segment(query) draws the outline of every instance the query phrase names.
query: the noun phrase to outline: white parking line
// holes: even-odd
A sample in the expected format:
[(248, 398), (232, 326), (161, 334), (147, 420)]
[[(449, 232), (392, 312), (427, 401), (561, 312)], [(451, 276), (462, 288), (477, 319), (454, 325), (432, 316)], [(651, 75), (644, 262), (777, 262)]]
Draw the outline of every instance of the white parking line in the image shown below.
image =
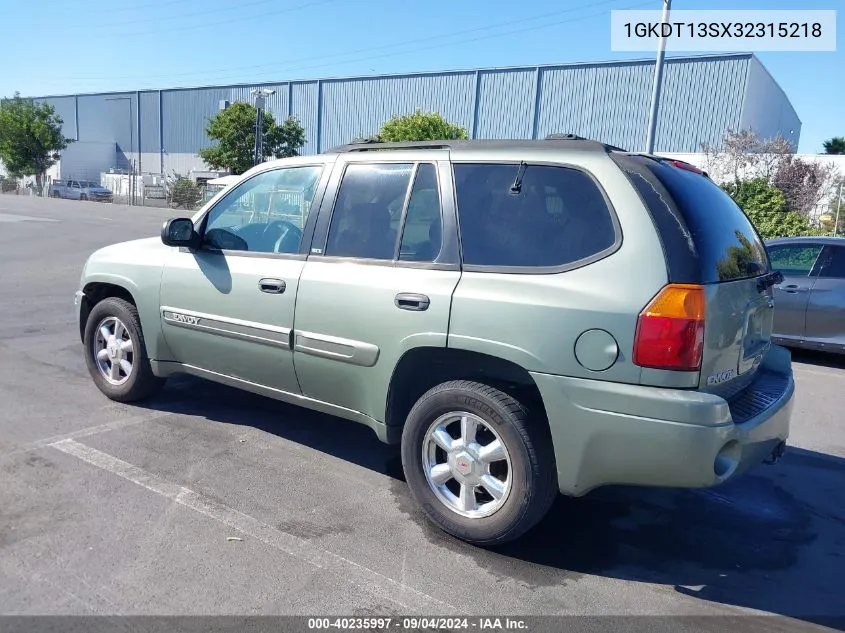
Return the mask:
[(406, 609), (412, 609), (422, 613), (429, 613), (434, 606), (456, 613), (457, 609), (453, 606), (339, 555), (319, 547), (306, 540), (278, 530), (252, 517), (183, 486), (169, 482), (134, 465), (71, 439), (64, 439), (49, 444), (49, 446), (123, 478), (219, 522), (288, 554), (322, 569), (329, 571), (381, 598), (389, 600)]
[(16, 214), (0, 213), (0, 223), (35, 222), (60, 222), (56, 219), (32, 216), (28, 216)]
[(123, 418), (119, 418), (110, 422), (99, 425), (93, 426), (35, 441), (23, 446), (22, 450), (33, 450), (47, 447), (58, 441), (68, 439), (78, 439), (106, 432), (120, 429), (173, 415), (175, 413), (164, 411), (153, 412), (142, 415)]

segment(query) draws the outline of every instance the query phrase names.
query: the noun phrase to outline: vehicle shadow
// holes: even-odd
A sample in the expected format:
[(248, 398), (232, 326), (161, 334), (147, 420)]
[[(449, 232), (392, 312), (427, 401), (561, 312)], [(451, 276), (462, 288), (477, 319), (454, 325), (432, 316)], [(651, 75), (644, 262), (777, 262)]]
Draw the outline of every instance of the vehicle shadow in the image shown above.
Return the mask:
[(545, 519), (520, 540), (495, 548), (477, 548), (452, 538), (430, 525), (412, 501), (405, 484), (398, 449), (381, 444), (367, 427), (197, 379), (179, 376), (147, 407), (159, 410), (203, 416), (210, 420), (253, 427), (394, 478), (390, 487), (399, 509), (422, 527), (422, 532), (432, 544), (473, 558), (480, 566), (503, 578), (512, 578), (529, 587), (564, 585), (585, 575), (672, 586), (677, 592), (706, 601), (754, 609), (845, 630), (842, 572), (845, 567), (845, 458), (791, 447), (777, 466), (761, 466), (734, 482), (706, 490), (645, 489), (618, 487), (602, 488), (580, 499), (559, 497)]
[(794, 349), (791, 349), (792, 360), (795, 362), (823, 367), (838, 369), (845, 369), (845, 354), (837, 354), (805, 350)]

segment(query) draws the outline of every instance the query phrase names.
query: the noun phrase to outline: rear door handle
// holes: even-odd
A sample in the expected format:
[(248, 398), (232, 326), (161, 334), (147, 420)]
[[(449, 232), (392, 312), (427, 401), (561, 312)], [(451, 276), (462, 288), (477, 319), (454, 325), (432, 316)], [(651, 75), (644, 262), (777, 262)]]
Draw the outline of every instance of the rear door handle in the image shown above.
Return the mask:
[(427, 310), (430, 304), (430, 300), (428, 296), (422, 294), (410, 293), (400, 293), (395, 296), (395, 305), (400, 309), (412, 311), (423, 311)]
[(262, 278), (258, 283), (260, 291), (272, 294), (283, 294), (287, 286), (283, 280), (272, 278)]

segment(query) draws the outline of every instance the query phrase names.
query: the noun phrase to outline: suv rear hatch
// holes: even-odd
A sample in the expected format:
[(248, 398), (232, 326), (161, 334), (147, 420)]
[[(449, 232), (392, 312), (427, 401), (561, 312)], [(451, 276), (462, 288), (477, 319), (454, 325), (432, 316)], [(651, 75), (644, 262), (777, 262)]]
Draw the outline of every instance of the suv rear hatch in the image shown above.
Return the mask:
[[(680, 368), (687, 371), (700, 371), (698, 389), (721, 395), (729, 401), (737, 399), (754, 380), (764, 356), (771, 344), (773, 316), (773, 286), (778, 274), (772, 273), (765, 247), (750, 221), (732, 199), (703, 172), (686, 163), (644, 155), (611, 153), (636, 188), (649, 211), (661, 240), (667, 264), (669, 282), (689, 293), (701, 306), (698, 339), (692, 344), (693, 333), (687, 338), (697, 351), (686, 355), (699, 365)], [(680, 369), (666, 365), (665, 369)]]

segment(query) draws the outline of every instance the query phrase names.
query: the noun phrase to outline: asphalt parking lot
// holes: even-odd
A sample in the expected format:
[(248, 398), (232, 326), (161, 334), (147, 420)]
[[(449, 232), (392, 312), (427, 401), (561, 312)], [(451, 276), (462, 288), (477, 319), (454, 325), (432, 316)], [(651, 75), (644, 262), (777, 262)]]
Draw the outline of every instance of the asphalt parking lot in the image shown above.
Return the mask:
[(845, 615), (845, 359), (797, 354), (794, 358), (798, 394), (789, 451), (778, 466), (762, 466), (734, 483), (706, 491), (603, 489), (581, 499), (559, 499), (550, 515), (522, 541), (492, 551), (470, 547), (436, 531), (416, 512), (402, 478), (398, 450), (382, 445), (365, 427), (194, 379), (174, 378), (160, 396), (141, 407), (111, 403), (96, 390), (85, 369), (71, 305), (83, 262), (93, 249), (119, 241), (156, 235), (169, 210), (2, 195), (0, 207), (0, 614), (395, 614), (730, 615), (760, 613), (791, 616), (781, 630), (795, 630)]

